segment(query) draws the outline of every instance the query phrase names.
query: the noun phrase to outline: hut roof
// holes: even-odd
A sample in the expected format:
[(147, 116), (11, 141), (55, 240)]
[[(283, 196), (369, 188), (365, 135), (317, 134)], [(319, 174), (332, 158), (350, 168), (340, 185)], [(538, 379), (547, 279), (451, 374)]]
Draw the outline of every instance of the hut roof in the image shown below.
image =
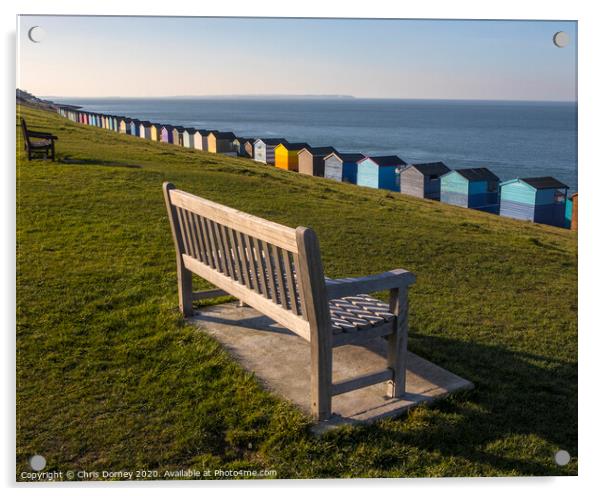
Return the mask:
[(258, 138), (254, 141), (256, 142), (261, 140), (263, 142), (267, 145), (277, 145), (282, 143), (283, 144), (287, 144), (288, 142), (286, 139), (282, 138)]
[(336, 151), (326, 156), (325, 158), (328, 158), (332, 155), (336, 156), (336, 157), (343, 162), (357, 162), (365, 158), (364, 154), (358, 153), (341, 153), (335, 150)]
[(202, 135), (208, 135), (209, 133), (210, 132), (205, 129), (197, 129), (196, 128), (195, 133), (198, 133)]
[(176, 130), (180, 133), (182, 133), (183, 132), (185, 128), (181, 126), (174, 126), (173, 129)]
[(336, 152), (336, 149), (332, 147), (328, 146), (326, 147), (306, 147), (305, 149), (313, 155), (317, 157), (322, 156), (324, 157)]
[(299, 151), (305, 148), (310, 148), (310, 146), (306, 143), (290, 143), (286, 142), (288, 143), (282, 143), (285, 148), (290, 151)]
[(163, 125), (160, 127), (167, 129), (165, 130), (172, 131), (174, 128), (174, 126), (167, 124)]
[(432, 162), (434, 163), (413, 164), (409, 167), (412, 167), (419, 171), (423, 176), (440, 176), (450, 171), (450, 168), (442, 162)]
[(139, 121), (140, 124), (146, 127), (150, 126), (152, 125), (150, 121)]
[(359, 153), (338, 153), (339, 152), (336, 153), (341, 160), (345, 162), (357, 162), (361, 160), (366, 157), (363, 154)]
[(363, 161), (369, 159), (376, 163), (377, 165), (382, 166), (392, 166), (407, 165), (407, 163), (397, 156), (393, 155), (391, 156), (372, 156), (366, 157), (360, 161)]
[(216, 138), (221, 139), (234, 139), (237, 137), (232, 132), (212, 131), (210, 131), (210, 134), (213, 134)]
[(550, 176), (546, 176), (544, 177), (520, 178), (520, 180), (528, 184), (536, 189), (563, 189), (569, 187), (565, 184)]
[(196, 129), (194, 128), (187, 127), (189, 128), (184, 128), (184, 130), (190, 134), (194, 134), (196, 131)]
[(468, 168), (464, 169), (458, 169), (454, 170), (465, 178), (470, 181), (499, 181), (499, 178), (488, 169), (486, 168)]

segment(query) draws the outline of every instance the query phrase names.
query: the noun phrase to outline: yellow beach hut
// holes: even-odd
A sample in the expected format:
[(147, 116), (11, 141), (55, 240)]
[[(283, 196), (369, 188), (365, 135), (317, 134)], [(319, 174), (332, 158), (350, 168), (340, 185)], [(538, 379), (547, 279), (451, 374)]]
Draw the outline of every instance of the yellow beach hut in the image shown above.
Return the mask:
[(150, 139), (153, 141), (160, 141), (161, 135), (161, 131), (162, 125), (157, 123), (152, 123), (150, 129), (151, 135)]
[(298, 152), (303, 149), (310, 146), (306, 143), (281, 143), (274, 148), (274, 154), (275, 166), (281, 169), (298, 172)]

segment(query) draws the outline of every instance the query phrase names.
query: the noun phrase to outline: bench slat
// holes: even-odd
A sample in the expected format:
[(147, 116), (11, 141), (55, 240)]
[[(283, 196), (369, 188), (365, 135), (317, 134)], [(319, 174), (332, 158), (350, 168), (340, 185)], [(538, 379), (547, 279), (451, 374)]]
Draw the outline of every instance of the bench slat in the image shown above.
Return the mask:
[(289, 307), (295, 314), (300, 315), (295, 289), (295, 282), (293, 276), (293, 272), (290, 258), (289, 253), (285, 252), (283, 254), (287, 287), (288, 289), (288, 299)]
[(275, 276), (272, 265), (272, 258), (270, 250), (270, 245), (263, 240), (260, 240), (260, 242), (264, 256), (267, 273), (267, 277), (269, 289), (270, 298), (274, 303), (278, 303), (278, 300), (276, 294), (277, 293), (275, 280)]
[(277, 285), (276, 296), (278, 299), (278, 303), (284, 308), (288, 308), (286, 304), (286, 296), (284, 292), (284, 281), (280, 257), (280, 250), (276, 245), (271, 245), (272, 257), (273, 261), (275, 270), (275, 281)]
[(173, 205), (193, 212), (201, 216), (239, 231), (242, 233), (262, 239), (283, 249), (294, 253), (298, 252), (295, 230), (289, 227), (280, 225), (275, 223), (210, 201), (180, 190), (170, 190), (170, 198)]
[(198, 243), (200, 251), (200, 260), (204, 263), (208, 263), (207, 253), (207, 249), (205, 245), (200, 226), (200, 219), (198, 215), (193, 214), (193, 219), (194, 233), (197, 238)]
[(239, 231), (235, 231), (236, 236), (237, 244), (238, 257), (241, 262), (244, 285), (250, 288), (252, 288), (249, 271), (248, 261), (245, 254), (243, 242), (242, 235)]
[(261, 284), (262, 293), (265, 298), (270, 298), (268, 288), (267, 280), (266, 275), (267, 269), (261, 247), (258, 239), (253, 237), (253, 243), (255, 251), (257, 258), (257, 268), (259, 273), (259, 277)]
[(191, 245), (192, 253), (193, 251), (195, 257), (200, 259), (200, 249), (198, 245), (198, 238), (195, 233), (194, 229), (193, 218), (194, 214), (185, 210), (184, 213), (186, 224), (186, 229), (188, 232), (188, 237), (190, 241)]
[(183, 221), (184, 216), (184, 212), (181, 208), (176, 208), (176, 212), (178, 220), (178, 223), (180, 227), (182, 235), (183, 248), (185, 253), (190, 253), (189, 240), (187, 235), (187, 231)]
[(222, 272), (227, 275), (231, 277), (231, 272), (229, 262), (229, 258), (226, 253), (224, 243), (222, 237), (221, 229), (222, 225), (213, 223), (213, 230), (215, 238), (217, 242), (218, 251), (219, 251), (222, 268)]
[(237, 277), (235, 278), (239, 283), (244, 284), (244, 281), (242, 273), (242, 266), (240, 260), (237, 243), (235, 238), (234, 231), (230, 228), (226, 227), (228, 234), (230, 245), (232, 252), (232, 256), (234, 263)]
[(216, 260), (215, 260), (213, 247), (210, 241), (207, 224), (207, 220), (203, 217), (199, 216), (200, 223), (203, 240), (206, 250), (207, 258), (208, 265), (213, 268), (216, 268)]

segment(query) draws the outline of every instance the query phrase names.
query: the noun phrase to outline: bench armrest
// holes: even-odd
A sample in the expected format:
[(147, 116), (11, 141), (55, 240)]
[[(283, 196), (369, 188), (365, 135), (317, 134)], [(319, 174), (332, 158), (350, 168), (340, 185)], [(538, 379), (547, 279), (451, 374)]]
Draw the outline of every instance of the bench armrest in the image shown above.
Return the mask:
[(413, 284), (416, 280), (416, 276), (412, 273), (403, 269), (395, 269), (382, 273), (368, 276), (355, 278), (329, 279), (325, 280), (328, 299), (332, 299), (365, 293), (369, 293), (403, 287)]
[(28, 136), (36, 138), (42, 138), (58, 140), (58, 137), (51, 134), (52, 133), (37, 132), (31, 131), (27, 131)]

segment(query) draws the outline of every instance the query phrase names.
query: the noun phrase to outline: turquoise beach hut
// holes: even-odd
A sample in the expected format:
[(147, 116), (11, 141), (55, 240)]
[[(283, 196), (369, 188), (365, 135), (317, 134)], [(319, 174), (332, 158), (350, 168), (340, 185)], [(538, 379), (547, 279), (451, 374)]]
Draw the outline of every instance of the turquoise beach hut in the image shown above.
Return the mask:
[(552, 177), (519, 178), (503, 182), (500, 186), (500, 215), (508, 217), (561, 227), (566, 227), (566, 202), (568, 186)]
[(357, 169), (357, 185), (381, 189), (386, 189), (397, 192), (400, 190), (399, 175), (399, 169), (407, 165), (406, 162), (397, 156), (393, 155), (391, 156), (377, 156), (365, 157), (358, 162)]
[(498, 213), (499, 209), (499, 178), (487, 168), (467, 168), (461, 169), (453, 170), (441, 176), (440, 181), (440, 201), (446, 203), (462, 207), (486, 211), (492, 213)]

